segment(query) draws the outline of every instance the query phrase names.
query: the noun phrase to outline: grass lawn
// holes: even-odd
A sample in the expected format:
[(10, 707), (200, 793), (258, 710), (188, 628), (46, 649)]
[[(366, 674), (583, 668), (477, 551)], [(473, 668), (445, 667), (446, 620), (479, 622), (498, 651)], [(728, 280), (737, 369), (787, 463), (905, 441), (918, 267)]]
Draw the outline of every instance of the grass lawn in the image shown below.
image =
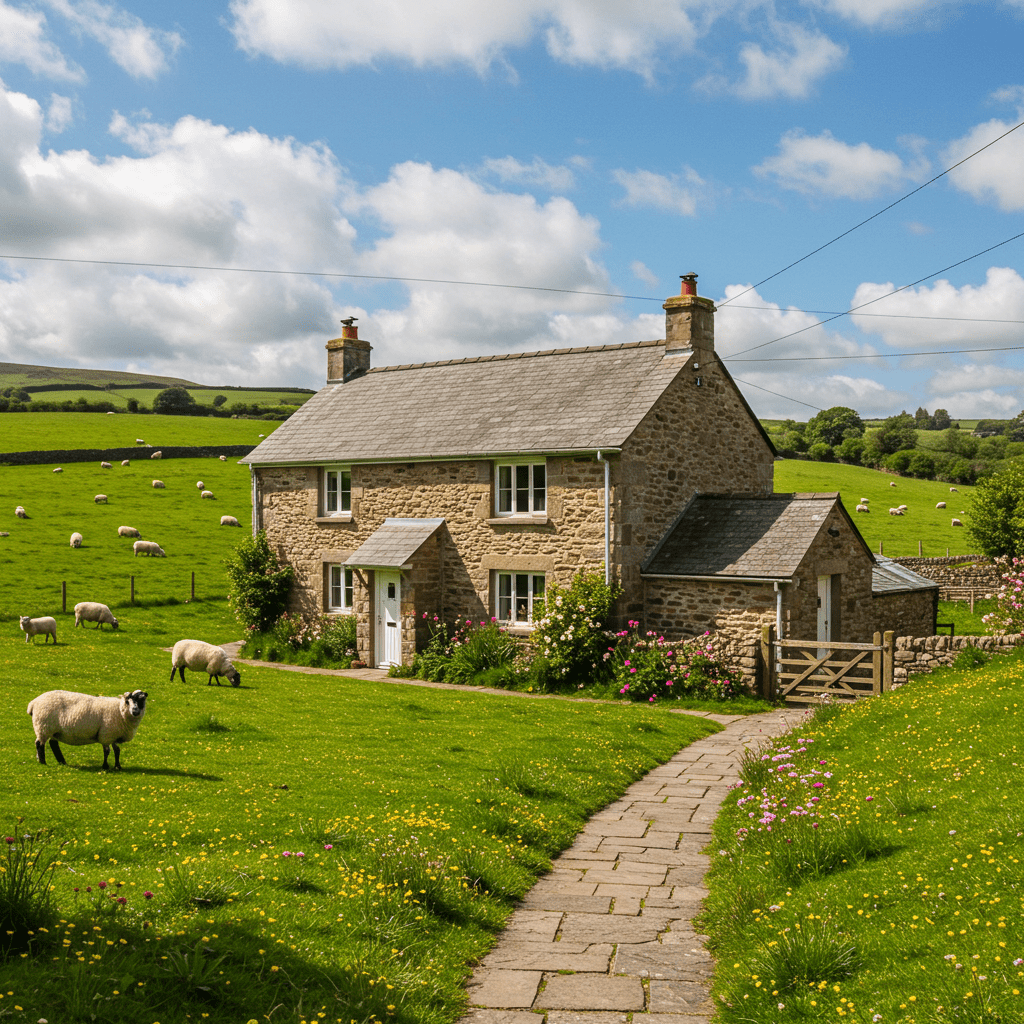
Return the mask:
[[(32, 402), (56, 402), (75, 401), (81, 397), (90, 402), (109, 401), (117, 408), (127, 411), (127, 402), (134, 397), (142, 408), (151, 408), (153, 401), (160, 391), (153, 388), (120, 388), (109, 391), (84, 390), (32, 392)], [(210, 406), (217, 394), (223, 394), (227, 400), (226, 405), (243, 402), (249, 405), (256, 402), (264, 406), (283, 404), (290, 405), (299, 405), (312, 396), (307, 393), (285, 392), (273, 389), (229, 390), (219, 391), (206, 388), (186, 388), (198, 404)]]
[(1021, 1022), (1024, 1018), (1024, 919), (1020, 892), (1024, 889), (1024, 793), (1020, 785), (1024, 752), (1020, 732), (1024, 709), (1024, 657), (1020, 651), (973, 671), (941, 670), (851, 708), (819, 708), (816, 720), (776, 743), (772, 751), (748, 758), (745, 787), (727, 802), (715, 827), (713, 865), (704, 921), (719, 963), (714, 995), (722, 1022), (800, 1021), (915, 1022), (962, 1021)]
[[(917, 556), (919, 540), (925, 557), (952, 555), (975, 553), (978, 547), (967, 534), (966, 525), (969, 521), (968, 511), (974, 486), (957, 485), (957, 492), (951, 493), (948, 483), (900, 477), (888, 472), (841, 464), (795, 460), (775, 461), (775, 488), (776, 493), (797, 492), (840, 492), (844, 504), (872, 551), (890, 556)], [(904, 517), (889, 516), (888, 509), (905, 503), (909, 507)], [(855, 508), (863, 496), (869, 499), (870, 514), (856, 513)], [(966, 527), (951, 527), (952, 518), (960, 519)], [(947, 502), (945, 510), (934, 507), (939, 501)]]
[(998, 600), (978, 598), (974, 603), (973, 613), (969, 601), (939, 601), (937, 620), (944, 623), (950, 622), (954, 623), (954, 632), (956, 636), (972, 636), (989, 635), (1003, 630), (995, 630), (983, 621), (983, 616), (996, 611), (998, 607)]
[[(234, 420), (228, 418), (92, 413), (0, 413), (0, 450), (7, 452), (96, 448), (134, 447), (137, 438), (142, 438), (158, 450), (161, 446), (259, 444), (260, 435), (268, 435), (280, 425), (280, 421)], [(149, 453), (139, 445), (139, 459), (147, 458)]]

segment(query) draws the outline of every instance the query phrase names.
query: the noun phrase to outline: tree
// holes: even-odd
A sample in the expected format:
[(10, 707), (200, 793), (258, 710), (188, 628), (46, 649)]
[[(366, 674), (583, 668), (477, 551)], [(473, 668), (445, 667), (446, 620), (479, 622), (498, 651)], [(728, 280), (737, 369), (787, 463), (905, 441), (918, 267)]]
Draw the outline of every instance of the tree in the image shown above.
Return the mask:
[(936, 409), (932, 418), (934, 422), (932, 429), (941, 430), (945, 430), (951, 428), (952, 422), (947, 410), (943, 409)]
[(924, 407), (920, 407), (916, 410), (914, 418), (917, 429), (926, 430), (934, 429), (935, 425), (935, 420)]
[(232, 588), (227, 600), (239, 621), (245, 628), (262, 632), (270, 628), (285, 609), (295, 572), (290, 566), (281, 566), (276, 554), (271, 550), (264, 531), (260, 531), (255, 537), (247, 537), (238, 545), (232, 557), (225, 560), (226, 569)]
[(861, 464), (865, 447), (865, 442), (863, 437), (852, 437), (846, 439), (834, 450), (839, 459), (844, 462), (855, 465)]
[(905, 410), (898, 415), (887, 418), (873, 436), (876, 448), (883, 454), (892, 454), (901, 450), (914, 448), (916, 444), (916, 422)]
[(213, 404), (214, 408), (219, 408), (227, 402), (226, 396), (219, 394), (213, 399)]
[(1014, 442), (1024, 441), (1024, 411), (1022, 411), (1008, 424), (1003, 434), (1003, 436)]
[(135, 398), (129, 398), (127, 402), (127, 409), (129, 413), (137, 413), (139, 410), (139, 401)]
[(187, 414), (193, 410), (196, 404), (195, 400), (186, 389), (179, 387), (172, 387), (161, 391), (156, 396), (153, 403), (153, 411), (157, 413), (174, 414)]
[(968, 530), (987, 556), (1024, 556), (1024, 460), (1015, 460), (1004, 470), (978, 482), (968, 514)]
[(846, 438), (861, 436), (864, 432), (864, 423), (856, 411), (847, 407), (833, 407), (818, 413), (809, 420), (805, 432), (805, 436), (809, 444), (821, 442), (833, 448), (841, 444)]

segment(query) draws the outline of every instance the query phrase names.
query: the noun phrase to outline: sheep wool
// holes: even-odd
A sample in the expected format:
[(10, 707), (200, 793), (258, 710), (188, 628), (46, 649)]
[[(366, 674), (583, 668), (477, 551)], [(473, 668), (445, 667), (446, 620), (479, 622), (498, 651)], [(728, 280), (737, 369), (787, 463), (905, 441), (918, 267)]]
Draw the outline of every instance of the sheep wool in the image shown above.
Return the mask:
[(73, 745), (84, 745), (97, 742), (102, 744), (104, 752), (103, 768), (108, 769), (109, 749), (113, 747), (115, 759), (114, 770), (120, 770), (120, 746), (134, 738), (145, 712), (148, 694), (141, 690), (127, 692), (118, 697), (95, 696), (63, 690), (52, 690), (39, 695), (28, 704), (27, 713), (32, 717), (38, 763), (45, 765), (45, 747), (48, 742), (57, 762), (63, 765), (67, 763), (57, 741)]
[(101, 461), (100, 466), (104, 469), (112, 469), (112, 464), (105, 461)]
[(120, 526), (118, 529), (118, 537), (130, 537), (141, 538), (141, 534), (137, 528), (126, 526)]
[(73, 532), (70, 538), (70, 548), (80, 548), (82, 544), (83, 540), (82, 534), (78, 532)]
[(227, 515), (222, 515), (220, 521), (220, 525), (232, 527), (240, 527), (241, 525), (235, 516)]
[(124, 459), (126, 460), (122, 460), (121, 465), (124, 467), (130, 466), (130, 460), (128, 459)]
[(63, 472), (62, 467), (57, 467), (52, 470), (53, 473), (58, 474)]
[(199, 482), (198, 480), (196, 485), (199, 490), (204, 490), (206, 486), (204, 482), (200, 480)]
[(220, 455), (219, 458), (220, 461), (225, 462), (227, 461), (227, 457), (224, 455)]
[(176, 642), (172, 650), (172, 670), (169, 678), (173, 681), (176, 670), (179, 674), (181, 681), (185, 682), (185, 667), (195, 671), (208, 671), (208, 686), (216, 678), (218, 687), (220, 684), (220, 675), (225, 676), (234, 687), (239, 686), (241, 681), (240, 674), (230, 661), (226, 652), (220, 647), (198, 640), (185, 639)]
[(158, 543), (152, 541), (138, 540), (133, 543), (133, 556), (136, 557), (140, 554), (143, 554), (154, 557), (166, 557), (165, 553)]
[(94, 502), (98, 504), (102, 503), (105, 504), (108, 502), (108, 496), (105, 494), (97, 494), (94, 498)]
[(150, 459), (162, 459), (162, 451), (156, 451), (151, 454)]
[(203, 499), (214, 499), (214, 493), (208, 490), (202, 490), (200, 496)]
[(27, 513), (23, 506), (18, 505), (15, 510), (15, 516), (19, 518), (27, 518)]
[(152, 487), (156, 489), (164, 489), (166, 484), (161, 480), (154, 479), (152, 482)]
[(19, 621), (20, 628), (26, 633), (26, 643), (34, 641), (34, 636), (40, 633), (44, 633), (44, 644), (49, 641), (47, 639), (51, 634), (56, 645), (57, 639), (55, 618), (50, 616), (35, 618), (31, 618), (27, 616), (20, 616)]
[(97, 623), (96, 629), (100, 629), (104, 623), (109, 624), (116, 630), (119, 626), (118, 620), (113, 615), (108, 606), (98, 602), (79, 602), (74, 608), (76, 628), (84, 622), (93, 621)]

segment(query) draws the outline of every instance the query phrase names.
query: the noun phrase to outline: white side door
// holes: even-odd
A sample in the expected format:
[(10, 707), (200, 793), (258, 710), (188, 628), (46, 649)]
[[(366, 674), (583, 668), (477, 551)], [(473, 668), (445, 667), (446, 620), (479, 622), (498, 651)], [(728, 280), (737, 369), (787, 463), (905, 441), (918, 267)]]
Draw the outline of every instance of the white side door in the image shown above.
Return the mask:
[(833, 639), (832, 633), (831, 584), (832, 577), (828, 575), (818, 577), (817, 640), (822, 641), (829, 641)]
[(401, 628), (400, 624), (401, 578), (400, 572), (391, 570), (377, 570), (375, 574), (376, 578), (376, 662), (378, 667), (388, 667), (401, 663)]

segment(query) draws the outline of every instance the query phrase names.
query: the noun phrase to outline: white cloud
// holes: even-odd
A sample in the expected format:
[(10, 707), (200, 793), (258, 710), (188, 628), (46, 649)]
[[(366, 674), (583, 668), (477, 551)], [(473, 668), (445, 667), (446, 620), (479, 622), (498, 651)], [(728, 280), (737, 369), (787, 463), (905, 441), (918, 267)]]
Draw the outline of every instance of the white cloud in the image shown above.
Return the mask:
[(51, 8), (67, 19), (77, 30), (99, 42), (107, 51), (112, 60), (129, 74), (137, 78), (154, 78), (167, 69), (169, 57), (174, 55), (183, 42), (178, 33), (151, 28), (135, 15), (121, 8), (94, 0), (42, 0)]
[[(1018, 383), (1015, 391), (1005, 392), (998, 392), (990, 388), (982, 388), (978, 390), (968, 390), (964, 389), (934, 392), (927, 408), (946, 408), (953, 419), (966, 418), (1011, 418), (1021, 411), (1024, 406), (1024, 388)], [(948, 383), (940, 380), (932, 384), (943, 384)]]
[(611, 172), (613, 178), (626, 192), (620, 204), (625, 206), (660, 209), (686, 216), (695, 216), (700, 202), (707, 199), (710, 191), (702, 178), (691, 167), (684, 167), (682, 174), (661, 175), (655, 172), (640, 169), (630, 172), (623, 169), (616, 169)]
[(659, 282), (657, 275), (652, 271), (642, 262), (638, 260), (633, 260), (630, 265), (630, 270), (637, 279), (643, 281), (653, 287), (657, 286)]
[(318, 69), (371, 65), (380, 60), (397, 60), (421, 67), (463, 64), (480, 72), (506, 60), (507, 52), (542, 38), (553, 58), (570, 64), (627, 69), (649, 78), (661, 52), (674, 53), (691, 49), (696, 31), (688, 13), (688, 0), (440, 0), (427, 4), (406, 0), (348, 0), (344, 3), (324, 3), (320, 0), (231, 0), (232, 30), (241, 49), (279, 61)]
[[(1006, 212), (1024, 209), (1024, 175), (1020, 174), (1024, 162), (1024, 129), (1019, 129), (951, 172), (949, 176), (955, 186), (980, 202), (993, 203)], [(942, 156), (947, 165), (957, 162), (1011, 129), (1021, 119), (1019, 110), (1015, 121), (1005, 122), (995, 119), (975, 127), (962, 138), (950, 143)], [(1002, 90), (1005, 99), (1020, 101), (1019, 86), (1011, 90)]]
[(810, 31), (794, 23), (776, 23), (771, 27), (775, 45), (767, 51), (759, 44), (750, 42), (740, 48), (739, 59), (746, 69), (742, 79), (732, 82), (718, 73), (707, 76), (698, 83), (698, 88), (710, 93), (730, 93), (744, 99), (759, 100), (780, 97), (795, 99), (807, 97), (818, 80), (837, 69), (845, 59), (848, 48), (835, 43), (822, 33)]
[(74, 118), (71, 99), (54, 93), (51, 96), (45, 124), (46, 129), (55, 134), (59, 134), (72, 124)]
[(46, 19), (40, 11), (13, 7), (0, 0), (0, 64), (21, 64), (37, 75), (63, 80), (81, 81), (85, 78), (83, 70), (65, 57), (58, 47), (45, 37)]
[(782, 187), (809, 194), (865, 200), (895, 188), (909, 178), (919, 180), (928, 167), (919, 158), (907, 165), (897, 154), (873, 148), (867, 142), (851, 145), (836, 139), (827, 130), (816, 136), (808, 136), (798, 129), (785, 134), (779, 142), (779, 154), (768, 158), (752, 169), (760, 177), (773, 177)]
[(536, 156), (530, 164), (523, 163), (511, 156), (500, 158), (488, 158), (483, 161), (482, 170), (484, 174), (496, 177), (502, 182), (541, 186), (551, 191), (562, 192), (571, 190), (576, 184), (574, 171), (567, 165), (551, 165)]
[(944, 6), (942, 0), (819, 0), (818, 6), (849, 20), (867, 27), (886, 27), (902, 23), (912, 16), (919, 16), (923, 13)]

